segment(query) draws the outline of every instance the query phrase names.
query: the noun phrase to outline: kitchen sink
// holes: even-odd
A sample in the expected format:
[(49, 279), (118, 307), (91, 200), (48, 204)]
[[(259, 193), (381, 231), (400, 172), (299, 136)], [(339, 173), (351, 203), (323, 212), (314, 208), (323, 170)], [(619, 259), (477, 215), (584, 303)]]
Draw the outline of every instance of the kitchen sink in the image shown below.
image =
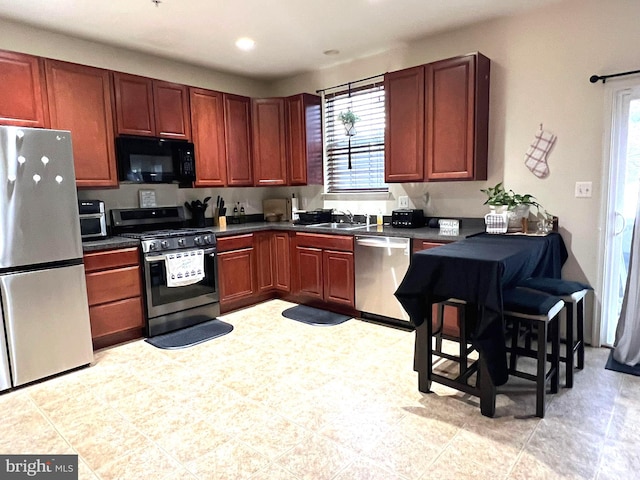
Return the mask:
[(367, 224), (350, 223), (326, 222), (328, 223), (322, 223), (309, 225), (309, 227), (322, 228), (330, 229), (347, 230), (354, 230), (368, 227)]

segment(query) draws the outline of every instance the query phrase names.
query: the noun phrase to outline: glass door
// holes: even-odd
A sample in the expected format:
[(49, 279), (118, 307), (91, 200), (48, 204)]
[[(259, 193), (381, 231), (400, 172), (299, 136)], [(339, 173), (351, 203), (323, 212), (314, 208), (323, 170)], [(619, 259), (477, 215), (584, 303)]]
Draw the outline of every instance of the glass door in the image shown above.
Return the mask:
[(605, 231), (605, 249), (600, 342), (605, 345), (613, 345), (617, 323), (621, 309), (629, 264), (629, 257), (633, 227), (639, 200), (638, 196), (640, 188), (640, 85), (629, 88), (621, 88), (613, 94), (609, 176)]

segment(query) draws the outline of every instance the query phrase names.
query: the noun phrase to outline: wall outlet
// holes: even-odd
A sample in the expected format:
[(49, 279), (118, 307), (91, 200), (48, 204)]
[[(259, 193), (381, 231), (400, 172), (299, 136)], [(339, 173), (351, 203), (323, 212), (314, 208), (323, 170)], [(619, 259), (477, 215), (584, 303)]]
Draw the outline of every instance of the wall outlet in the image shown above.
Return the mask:
[(398, 204), (399, 208), (408, 208), (409, 206), (409, 197), (407, 196), (399, 196), (398, 200)]
[(592, 198), (592, 182), (575, 182), (575, 198)]

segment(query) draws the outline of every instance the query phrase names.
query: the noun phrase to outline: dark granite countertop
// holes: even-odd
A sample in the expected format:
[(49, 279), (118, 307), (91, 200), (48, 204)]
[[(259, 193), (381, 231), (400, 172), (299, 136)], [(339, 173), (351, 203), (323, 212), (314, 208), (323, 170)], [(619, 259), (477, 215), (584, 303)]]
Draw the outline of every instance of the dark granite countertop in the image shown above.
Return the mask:
[(88, 240), (82, 242), (83, 252), (89, 252), (96, 251), (135, 247), (141, 246), (139, 240), (117, 236), (113, 236), (105, 239), (95, 240), (90, 241)]
[[(215, 232), (217, 237), (222, 237), (268, 230), (274, 230), (317, 233), (348, 235), (352, 236), (361, 235), (400, 237), (437, 242), (453, 242), (484, 231), (484, 223), (482, 219), (462, 220), (458, 235), (453, 236), (447, 235), (440, 235), (438, 228), (423, 227), (419, 228), (395, 228), (388, 225), (381, 226), (375, 225), (351, 230), (324, 228), (305, 225), (297, 225), (286, 222), (254, 222), (239, 224), (230, 224), (225, 227), (219, 227), (215, 226), (209, 227)], [(89, 241), (83, 242), (83, 251), (87, 252), (140, 246), (139, 240), (114, 236), (103, 240)]]

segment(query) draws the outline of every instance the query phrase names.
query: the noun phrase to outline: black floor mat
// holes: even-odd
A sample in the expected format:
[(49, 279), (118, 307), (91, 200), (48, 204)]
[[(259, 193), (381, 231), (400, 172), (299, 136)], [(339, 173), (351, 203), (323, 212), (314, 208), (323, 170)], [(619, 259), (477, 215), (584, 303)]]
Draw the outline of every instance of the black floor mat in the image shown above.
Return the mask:
[(618, 362), (613, 358), (613, 354), (614, 350), (611, 350), (610, 354), (606, 363), (605, 368), (606, 369), (619, 372), (633, 375), (640, 376), (640, 364), (634, 366), (630, 366)]
[(284, 317), (315, 326), (331, 326), (340, 324), (352, 318), (348, 316), (303, 305), (299, 305), (281, 312)]
[(233, 329), (232, 325), (217, 319), (213, 319), (196, 325), (172, 332), (145, 339), (146, 342), (156, 347), (164, 349), (177, 349), (186, 348), (230, 333)]

